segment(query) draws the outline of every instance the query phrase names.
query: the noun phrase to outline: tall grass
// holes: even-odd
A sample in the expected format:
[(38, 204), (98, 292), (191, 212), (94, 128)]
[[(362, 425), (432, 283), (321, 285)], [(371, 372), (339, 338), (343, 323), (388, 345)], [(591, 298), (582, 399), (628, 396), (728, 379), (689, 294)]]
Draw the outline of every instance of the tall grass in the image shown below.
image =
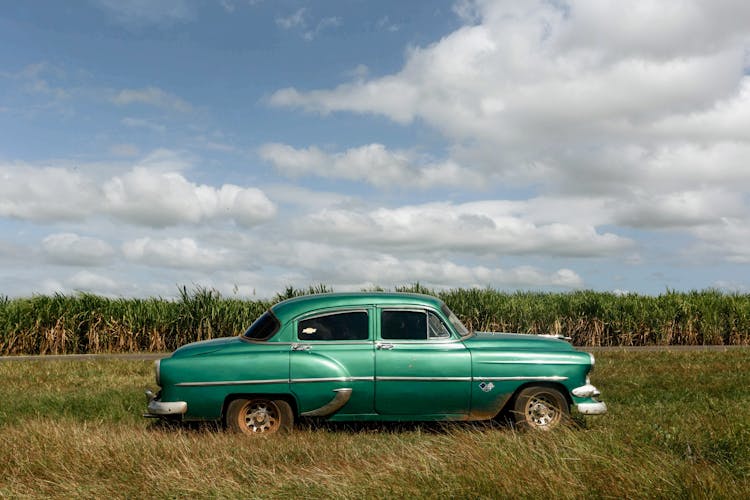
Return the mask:
[[(488, 289), (459, 289), (438, 292), (416, 284), (396, 290), (436, 295), (445, 301), (470, 329), (482, 331), (503, 331), (570, 336), (574, 344), (579, 346), (698, 345), (708, 344), (729, 345), (750, 344), (750, 294), (728, 294), (713, 290), (696, 291), (685, 293), (670, 291), (658, 296), (584, 291), (568, 293), (522, 292), (509, 293)], [(88, 294), (42, 296), (14, 299), (0, 296), (0, 355), (167, 351), (189, 342), (239, 334), (266, 309), (279, 300), (311, 293), (324, 293), (333, 291), (324, 284), (303, 289), (289, 287), (271, 300), (244, 300), (222, 297), (217, 291), (204, 288), (181, 288), (179, 300), (109, 298)]]
[(574, 344), (581, 346), (701, 345), (745, 345), (750, 343), (750, 294), (728, 294), (715, 290), (693, 291), (685, 293), (670, 291), (658, 296), (631, 294), (619, 295), (605, 292), (583, 291), (568, 293), (521, 292), (507, 293), (492, 290), (460, 289), (438, 294), (471, 329), (485, 331), (515, 331), (525, 333), (562, 335), (571, 337)]

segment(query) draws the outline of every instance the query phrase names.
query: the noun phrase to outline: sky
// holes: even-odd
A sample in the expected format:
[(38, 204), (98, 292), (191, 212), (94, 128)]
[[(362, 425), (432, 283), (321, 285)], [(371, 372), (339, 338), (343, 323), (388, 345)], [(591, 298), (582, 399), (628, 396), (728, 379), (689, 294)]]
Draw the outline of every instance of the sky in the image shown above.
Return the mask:
[(287, 288), (323, 284), (339, 292), (419, 283), (437, 289), (478, 287), (505, 290), (573, 291), (582, 289), (649, 294), (710, 288), (750, 294), (750, 3), (745, 0), (450, 0), (371, 1), (213, 0), (82, 0), (73, 2), (0, 0), (0, 296), (87, 292), (115, 297), (175, 297), (180, 286), (213, 288), (227, 296), (267, 298)]

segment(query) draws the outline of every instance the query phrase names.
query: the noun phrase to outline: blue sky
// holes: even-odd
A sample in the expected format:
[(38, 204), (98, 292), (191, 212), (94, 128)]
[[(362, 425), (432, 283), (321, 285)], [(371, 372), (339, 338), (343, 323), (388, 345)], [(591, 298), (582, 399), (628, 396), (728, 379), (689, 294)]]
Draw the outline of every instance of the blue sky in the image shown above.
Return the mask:
[(715, 287), (730, 291), (750, 292), (750, 26), (750, 5), (743, 1), (455, 1), (368, 2), (361, 0), (314, 2), (255, 0), (94, 0), (75, 2), (2, 2), (0, 25), (0, 296), (83, 291), (115, 296), (175, 296), (179, 285), (212, 287), (230, 296), (269, 296), (287, 287), (322, 283), (341, 291), (421, 282), (435, 288), (480, 287), (561, 291), (583, 289), (647, 293)]

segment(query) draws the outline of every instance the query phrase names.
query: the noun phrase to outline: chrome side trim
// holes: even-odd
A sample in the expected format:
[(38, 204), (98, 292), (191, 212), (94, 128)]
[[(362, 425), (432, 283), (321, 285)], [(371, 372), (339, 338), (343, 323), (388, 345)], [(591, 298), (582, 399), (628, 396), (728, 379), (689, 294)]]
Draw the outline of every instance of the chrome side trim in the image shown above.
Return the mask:
[(436, 381), (440, 382), (445, 381), (449, 381), (468, 382), (472, 381), (472, 377), (421, 377), (399, 376), (378, 376), (374, 378), (377, 381)]
[(268, 379), (264, 380), (249, 380), (227, 381), (196, 382), (184, 382), (175, 384), (176, 386), (185, 387), (197, 387), (220, 386), (247, 385), (277, 384), (283, 383), (284, 384), (289, 383), (289, 379)]
[(596, 402), (592, 403), (581, 403), (577, 405), (577, 409), (581, 414), (586, 415), (601, 415), (607, 413), (607, 405), (603, 402)]
[(572, 362), (562, 361), (544, 361), (546, 360), (528, 361), (509, 360), (505, 361), (481, 361), (477, 364), (497, 365), (502, 364), (527, 365), (580, 365), (581, 363), (576, 361)]
[(404, 376), (386, 376), (364, 377), (329, 377), (311, 378), (277, 379), (248, 380), (228, 381), (186, 382), (177, 383), (176, 386), (185, 387), (200, 387), (225, 386), (276, 384), (299, 383), (353, 382), (366, 381), (394, 381), (441, 382), (504, 381), (565, 381), (569, 377), (559, 376), (526, 376), (504, 377), (484, 377), (480, 376), (470, 377), (426, 377)]
[(351, 388), (342, 388), (332, 391), (336, 393), (332, 400), (322, 407), (306, 412), (301, 413), (301, 416), (310, 417), (322, 417), (331, 415), (341, 409), (349, 400), (351, 396), (352, 390)]
[(306, 383), (329, 382), (341, 382), (364, 381), (373, 381), (375, 377), (331, 377), (327, 378), (297, 378), (289, 380), (292, 383)]
[(568, 377), (560, 376), (515, 376), (513, 377), (473, 377), (472, 381), (563, 381), (568, 380)]
[(272, 379), (250, 380), (226, 381), (194, 382), (184, 382), (175, 384), (176, 386), (187, 387), (233, 386), (240, 385), (286, 384), (291, 383), (308, 383), (333, 382), (373, 381), (375, 377), (322, 377), (320, 378), (306, 378), (284, 379)]

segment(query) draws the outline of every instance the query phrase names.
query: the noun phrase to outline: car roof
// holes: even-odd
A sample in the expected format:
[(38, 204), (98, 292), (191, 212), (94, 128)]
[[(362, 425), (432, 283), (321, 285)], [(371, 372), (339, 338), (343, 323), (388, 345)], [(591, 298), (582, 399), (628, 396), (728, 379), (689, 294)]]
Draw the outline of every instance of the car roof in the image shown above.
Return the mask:
[(318, 309), (353, 306), (368, 306), (373, 305), (396, 306), (429, 306), (439, 310), (443, 306), (443, 302), (438, 298), (426, 295), (409, 293), (377, 292), (361, 292), (357, 293), (329, 293), (308, 295), (285, 300), (274, 305), (271, 309), (276, 316), (282, 323), (304, 313)]

